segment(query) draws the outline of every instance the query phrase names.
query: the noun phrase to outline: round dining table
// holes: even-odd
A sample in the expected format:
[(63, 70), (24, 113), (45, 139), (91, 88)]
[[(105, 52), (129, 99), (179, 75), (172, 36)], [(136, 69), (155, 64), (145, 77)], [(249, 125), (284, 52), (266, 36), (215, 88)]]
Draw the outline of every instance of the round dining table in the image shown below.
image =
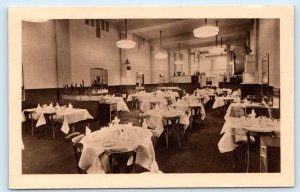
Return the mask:
[(147, 169), (152, 173), (161, 173), (158, 167), (157, 163), (155, 159), (155, 154), (151, 138), (153, 135), (151, 131), (147, 129), (140, 127), (133, 126), (129, 124), (119, 124), (108, 127), (104, 127), (97, 131), (91, 133), (87, 135), (79, 142), (83, 144), (83, 149), (81, 157), (78, 165), (81, 169), (86, 170), (88, 174), (98, 174), (105, 173), (109, 172), (109, 168), (108, 151), (123, 152), (129, 151), (136, 148), (137, 154), (136, 159), (136, 163)]

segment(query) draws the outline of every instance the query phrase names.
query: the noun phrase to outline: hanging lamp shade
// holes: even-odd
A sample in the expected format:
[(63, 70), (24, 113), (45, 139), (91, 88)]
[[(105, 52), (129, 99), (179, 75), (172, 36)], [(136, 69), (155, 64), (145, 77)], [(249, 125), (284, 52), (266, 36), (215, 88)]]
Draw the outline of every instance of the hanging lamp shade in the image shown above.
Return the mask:
[(193, 30), (193, 32), (194, 36), (200, 38), (211, 37), (217, 35), (218, 35), (219, 31), (219, 26), (218, 28), (217, 23), (216, 21), (216, 26), (207, 25), (207, 19), (205, 19), (205, 25), (197, 28)]
[(168, 55), (164, 49), (163, 50), (162, 43), (162, 31), (160, 31), (160, 48), (159, 52), (155, 54), (155, 58), (162, 59), (164, 59), (168, 57)]
[(135, 47), (136, 46), (136, 42), (127, 39), (127, 21), (125, 18), (125, 39), (120, 40), (116, 42), (116, 46), (119, 48), (124, 49), (130, 49)]
[(211, 48), (210, 50), (209, 48), (209, 53), (212, 54), (220, 54), (224, 52), (224, 48), (222, 46), (222, 36), (221, 39), (221, 45), (219, 48), (217, 45), (217, 38), (218, 38), (216, 35), (216, 47)]
[(176, 65), (182, 65), (184, 63), (183, 60), (180, 59), (180, 44), (179, 42), (178, 47), (179, 51), (178, 58), (175, 62)]

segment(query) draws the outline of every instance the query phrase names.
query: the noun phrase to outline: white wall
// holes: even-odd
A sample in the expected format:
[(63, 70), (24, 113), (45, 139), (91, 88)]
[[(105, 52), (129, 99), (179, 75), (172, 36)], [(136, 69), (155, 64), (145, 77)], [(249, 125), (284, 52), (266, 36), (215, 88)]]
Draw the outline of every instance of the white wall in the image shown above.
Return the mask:
[[(135, 84), (136, 82), (136, 74), (137, 72), (142, 73), (144, 73), (144, 83), (146, 84), (150, 84), (151, 82), (150, 60), (150, 44), (146, 41), (142, 46), (141, 44), (139, 50), (137, 44), (136, 47), (131, 49), (122, 49), (121, 51), (122, 57), (121, 61), (123, 66), (122, 67), (124, 68), (126, 59), (128, 59), (131, 65), (131, 80), (132, 82), (128, 84)], [(124, 74), (122, 74), (123, 78)], [(123, 71), (123, 73), (124, 73), (124, 69)]]
[[(280, 33), (279, 35), (280, 26), (279, 19), (260, 19), (259, 22), (258, 39), (257, 44), (258, 42), (258, 63), (259, 75), (262, 70), (261, 62), (261, 58), (266, 54), (264, 53), (269, 53), (269, 74), (270, 72), (269, 79), (269, 85), (279, 88), (280, 86), (280, 47), (279, 43), (280, 39)], [(261, 82), (262, 78), (261, 75), (259, 81)]]
[(55, 30), (53, 20), (45, 23), (40, 23), (22, 22), (22, 58), (24, 74), (24, 89), (53, 88), (57, 87), (56, 56), (55, 35), (54, 30)]
[(71, 81), (75, 83), (84, 80), (86, 85), (89, 86), (91, 82), (90, 81), (90, 68), (98, 67), (103, 68), (108, 70), (108, 85), (119, 85), (121, 76), (120, 61), (119, 48), (116, 47), (116, 43), (118, 40), (119, 35), (117, 29), (111, 24), (108, 32), (101, 30), (101, 38), (96, 38), (95, 27), (92, 27), (85, 24), (83, 20), (69, 20), (70, 29), (71, 59)]

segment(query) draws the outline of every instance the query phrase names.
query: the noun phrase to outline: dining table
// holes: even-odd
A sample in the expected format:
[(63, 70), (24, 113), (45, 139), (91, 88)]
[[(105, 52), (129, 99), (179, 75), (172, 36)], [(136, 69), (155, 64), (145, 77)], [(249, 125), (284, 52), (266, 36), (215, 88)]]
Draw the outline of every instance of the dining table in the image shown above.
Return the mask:
[(93, 119), (93, 118), (86, 109), (74, 108), (73, 108), (70, 103), (68, 107), (64, 106), (45, 106), (45, 105), (42, 107), (39, 105), (35, 108), (26, 109), (22, 111), (22, 119), (23, 123), (26, 120), (24, 114), (25, 111), (32, 112), (32, 115), (33, 119), (37, 120), (36, 127), (40, 127), (42, 125), (46, 124), (46, 120), (44, 116), (45, 113), (49, 113), (53, 114), (53, 118), (55, 121), (62, 122), (62, 124), (61, 131), (65, 133), (66, 135), (70, 130), (70, 129), (69, 125), (81, 121), (89, 119)]
[(225, 96), (227, 97), (221, 96), (220, 97), (216, 97), (212, 107), (214, 109), (219, 108), (225, 106), (226, 103), (229, 102), (239, 102), (240, 100), (240, 98), (239, 97)]
[(184, 99), (180, 99), (182, 100), (178, 100), (174, 103), (171, 106), (178, 110), (180, 110), (185, 111), (189, 118), (192, 114), (192, 108), (199, 107), (200, 107), (200, 119), (203, 120), (204, 120), (206, 116), (205, 109), (202, 103), (197, 100), (187, 101)]
[(202, 97), (204, 98), (203, 103), (206, 104), (210, 99), (211, 101), (211, 99), (216, 97), (216, 93), (214, 89), (197, 89), (193, 92), (193, 96), (194, 95), (198, 97)]
[(189, 123), (189, 118), (185, 112), (181, 110), (175, 109), (173, 107), (169, 106), (164, 108), (160, 107), (156, 107), (144, 113), (145, 116), (148, 116), (148, 118), (146, 118), (146, 122), (147, 124), (153, 131), (152, 131), (154, 135), (158, 137), (163, 133), (164, 129), (164, 117), (179, 117), (179, 123), (183, 125), (184, 129), (185, 130), (186, 130), (190, 122)]
[(154, 97), (150, 98), (140, 100), (140, 108), (142, 112), (146, 112), (148, 111), (157, 105), (161, 107), (166, 107), (168, 103), (167, 102), (165, 98), (161, 98)]
[(117, 111), (124, 111), (128, 112), (130, 111), (123, 98), (118, 96), (112, 95), (64, 95), (64, 99), (70, 100), (87, 101), (97, 101), (102, 102), (117, 103)]
[(136, 99), (139, 100), (151, 98), (155, 95), (151, 92), (139, 91), (141, 92), (132, 93), (128, 95), (127, 100), (128, 101), (132, 101)]
[(229, 118), (231, 116), (241, 116), (238, 114), (245, 115), (245, 109), (248, 108), (265, 108), (270, 109), (272, 108), (263, 103), (258, 103), (250, 102), (242, 100), (243, 101), (234, 102), (236, 103), (231, 103), (228, 108), (224, 117), (225, 120)]
[(141, 127), (133, 126), (130, 124), (115, 124), (108, 127), (103, 127), (99, 130), (87, 134), (81, 139), (80, 143), (82, 143), (83, 147), (82, 153), (79, 161), (78, 166), (89, 174), (104, 174), (109, 172), (110, 166), (109, 168), (108, 151), (123, 152), (130, 151), (136, 149), (137, 154), (135, 163), (147, 169), (151, 173), (162, 173), (159, 169), (158, 165), (155, 158), (155, 153), (151, 138), (153, 135), (151, 131), (147, 129)]
[(255, 118), (237, 117), (228, 117), (224, 124), (220, 133), (221, 137), (220, 141), (218, 143), (218, 147), (220, 152), (223, 153), (233, 151), (237, 146), (235, 142), (236, 140), (240, 140), (243, 136), (245, 138), (248, 131), (251, 131), (265, 133), (272, 132), (279, 137), (280, 133), (280, 120), (262, 117)]

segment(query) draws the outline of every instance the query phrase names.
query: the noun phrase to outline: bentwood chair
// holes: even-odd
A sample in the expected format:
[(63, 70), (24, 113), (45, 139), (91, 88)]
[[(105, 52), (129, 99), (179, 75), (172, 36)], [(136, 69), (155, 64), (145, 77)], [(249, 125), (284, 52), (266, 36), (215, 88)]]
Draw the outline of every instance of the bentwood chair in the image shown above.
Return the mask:
[(200, 129), (201, 121), (200, 115), (201, 109), (201, 107), (199, 106), (193, 106), (195, 107), (191, 107), (191, 119), (192, 117), (191, 121), (192, 119), (191, 126), (191, 127), (193, 131), (194, 129), (195, 131), (197, 124)]
[[(241, 151), (241, 159), (247, 161), (247, 157), (245, 157), (247, 154), (247, 149), (248, 143), (250, 144), (254, 143), (254, 138), (252, 137), (250, 138), (249, 136), (249, 142), (247, 136), (247, 132), (243, 129), (236, 129), (234, 130), (234, 134), (233, 136), (236, 147), (233, 151), (233, 157), (234, 159), (233, 168), (236, 168), (237, 166), (237, 155), (238, 151)], [(231, 113), (231, 117), (243, 117), (245, 114), (245, 112), (243, 108), (241, 107), (233, 107)], [(246, 163), (247, 165), (247, 162)]]
[[(46, 125), (49, 125), (51, 129), (52, 133), (52, 139), (55, 139), (55, 134), (57, 126), (60, 124), (59, 122), (54, 120), (53, 115), (54, 117), (55, 113), (44, 113), (44, 116), (46, 121)], [(47, 132), (47, 129), (46, 130)]]
[(169, 138), (171, 134), (175, 135), (175, 136), (177, 139), (178, 147), (181, 149), (180, 133), (180, 123), (179, 125), (180, 118), (179, 116), (176, 116), (172, 117), (163, 117), (164, 125), (164, 131), (166, 143), (166, 148), (168, 151), (169, 145)]
[(34, 119), (33, 118), (33, 113), (35, 112), (29, 111), (24, 111), (25, 121), (25, 131), (27, 134), (28, 125), (30, 125), (31, 129), (31, 133), (33, 137), (34, 134), (34, 130), (36, 127), (36, 123), (38, 122)]
[(246, 167), (246, 171), (249, 172), (250, 162), (250, 154), (251, 150), (257, 157), (260, 153), (260, 137), (265, 136), (270, 136), (270, 137), (274, 135), (274, 133), (273, 131), (267, 132), (248, 131), (247, 131), (247, 152)]
[(85, 135), (81, 134), (79, 135), (78, 135), (74, 137), (73, 137), (72, 141), (73, 145), (73, 149), (76, 162), (76, 166), (79, 174), (84, 174), (87, 172), (83, 170), (79, 167), (79, 161), (82, 153), (83, 147), (82, 143), (79, 143), (84, 136)]
[(137, 148), (134, 149), (129, 151), (122, 152), (124, 151), (117, 151), (109, 150), (107, 151), (109, 159), (109, 163), (110, 171), (109, 173), (135, 173), (136, 162), (136, 158)]

